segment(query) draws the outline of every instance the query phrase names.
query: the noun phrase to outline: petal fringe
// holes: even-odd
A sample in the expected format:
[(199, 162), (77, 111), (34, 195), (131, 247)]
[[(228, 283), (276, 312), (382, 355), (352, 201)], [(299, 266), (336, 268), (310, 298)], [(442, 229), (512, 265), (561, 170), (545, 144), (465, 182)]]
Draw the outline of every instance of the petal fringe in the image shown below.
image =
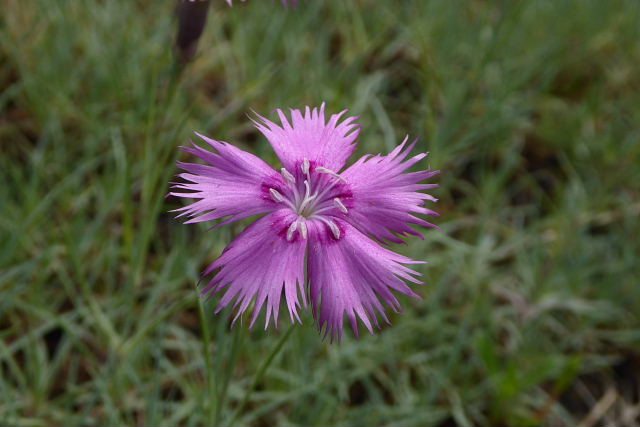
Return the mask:
[(324, 332), (323, 338), (330, 336), (331, 342), (335, 339), (341, 340), (345, 313), (356, 336), (358, 336), (357, 318), (361, 321), (369, 331), (373, 334), (372, 324), (379, 328), (378, 315), (389, 324), (381, 299), (397, 313), (402, 309), (392, 290), (414, 297), (419, 298), (402, 279), (417, 283), (422, 283), (414, 277), (421, 274), (403, 265), (422, 263), (393, 252), (381, 246), (347, 223), (341, 222), (340, 227), (343, 232), (339, 240), (335, 239), (321, 223), (310, 223), (310, 232), (308, 262), (308, 270), (310, 285), (310, 298), (314, 314), (319, 330)]
[(321, 107), (311, 109), (307, 106), (303, 114), (301, 110), (291, 109), (291, 122), (282, 110), (276, 110), (282, 125), (280, 126), (256, 113), (256, 119), (252, 119), (256, 126), (265, 136), (282, 162), (283, 166), (291, 171), (299, 163), (305, 158), (319, 165), (337, 172), (344, 167), (346, 162), (356, 148), (356, 140), (360, 131), (356, 121), (358, 117), (348, 117), (340, 123), (340, 120), (347, 110), (331, 116), (328, 122), (325, 121), (325, 103)]
[(437, 187), (437, 184), (421, 184), (421, 182), (439, 174), (439, 171), (426, 170), (410, 173), (404, 172), (426, 157), (429, 153), (422, 153), (405, 160), (415, 146), (417, 141), (412, 142), (406, 149), (407, 137), (403, 142), (387, 155), (365, 155), (341, 174), (348, 182), (353, 194), (349, 207), (349, 215), (343, 218), (364, 233), (372, 236), (382, 243), (405, 243), (394, 232), (403, 237), (413, 235), (422, 238), (421, 234), (409, 226), (411, 224), (430, 227), (437, 227), (414, 214), (429, 215), (439, 215), (432, 210), (424, 207), (425, 200), (438, 201), (434, 197), (421, 191)]
[(304, 287), (304, 263), (307, 242), (298, 236), (290, 241), (285, 240), (286, 231), (294, 217), (288, 212), (281, 210), (272, 213), (258, 220), (247, 228), (227, 247), (223, 253), (203, 274), (210, 274), (218, 270), (202, 291), (202, 295), (212, 296), (226, 288), (225, 292), (217, 305), (216, 314), (235, 299), (233, 306), (237, 310), (234, 322), (247, 310), (253, 301), (254, 305), (250, 326), (254, 324), (262, 307), (266, 302), (266, 311), (265, 330), (268, 326), (271, 318), (277, 328), (281, 295), (284, 294), (291, 321), (301, 322), (298, 312), (300, 305), (299, 293), (303, 303), (306, 307), (306, 299)]
[(226, 217), (231, 217), (219, 225), (226, 224), (240, 219), (276, 210), (277, 206), (269, 196), (267, 182), (279, 187), (282, 183), (282, 177), (260, 158), (224, 142), (214, 140), (198, 134), (204, 140), (217, 152), (212, 152), (194, 144), (192, 147), (183, 147), (183, 150), (192, 154), (207, 162), (210, 165), (178, 162), (178, 166), (185, 171), (177, 176), (187, 182), (174, 183), (169, 195), (186, 198), (200, 199), (189, 205), (173, 211), (179, 213), (178, 217), (187, 216), (191, 218), (185, 223), (193, 223), (220, 219)]

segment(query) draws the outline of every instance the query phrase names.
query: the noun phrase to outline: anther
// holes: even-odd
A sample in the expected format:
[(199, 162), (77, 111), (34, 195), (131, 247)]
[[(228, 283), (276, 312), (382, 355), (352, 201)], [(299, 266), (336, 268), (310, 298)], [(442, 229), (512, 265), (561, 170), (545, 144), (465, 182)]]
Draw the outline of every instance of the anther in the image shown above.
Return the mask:
[(299, 223), (300, 232), (301, 234), (303, 239), (306, 239), (308, 234), (308, 231), (306, 222), (303, 220), (302, 219)]
[(346, 207), (339, 198), (334, 198), (333, 200), (336, 207), (342, 212), (346, 214), (347, 212), (348, 214), (348, 210)]
[(338, 239), (340, 238), (340, 230), (336, 224), (332, 221), (331, 220), (327, 220), (324, 222), (328, 225), (332, 232), (335, 238)]
[(298, 221), (297, 220), (293, 222), (292, 222), (287, 231), (287, 236), (286, 234), (287, 241), (291, 241), (293, 237), (294, 232), (297, 230), (298, 225)]
[(301, 164), (302, 171), (304, 174), (308, 174), (310, 169), (310, 163), (308, 159), (306, 157), (303, 161), (302, 166)]
[(280, 202), (284, 201), (284, 197), (276, 190), (272, 188), (269, 189), (271, 190), (269, 190), (272, 197), (276, 202)]
[(323, 173), (328, 174), (340, 180), (341, 181), (346, 183), (346, 179), (341, 176), (335, 172), (327, 168), (326, 168), (319, 166), (320, 167), (316, 167), (315, 170), (320, 173)]
[(285, 168), (281, 168), (281, 173), (284, 179), (290, 183), (293, 184), (295, 184), (296, 180), (294, 176), (286, 169)]

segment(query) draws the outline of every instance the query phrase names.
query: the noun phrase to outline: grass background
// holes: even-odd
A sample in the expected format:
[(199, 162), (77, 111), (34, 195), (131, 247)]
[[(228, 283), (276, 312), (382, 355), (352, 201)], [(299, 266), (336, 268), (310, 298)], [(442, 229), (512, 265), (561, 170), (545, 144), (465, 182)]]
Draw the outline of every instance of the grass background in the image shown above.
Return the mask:
[[(3, 1), (0, 30), (0, 425), (73, 425), (333, 425), (458, 426), (475, 425), (640, 425), (640, 291), (637, 260), (640, 253), (640, 7), (636, 1), (479, 1), (435, 0), (302, 2), (296, 9), (284, 9), (276, 2), (254, 0), (229, 8), (222, 0), (214, 1), (196, 59), (184, 71), (174, 92), (170, 85), (175, 4), (171, 1)], [(181, 202), (164, 198), (182, 145), (197, 131), (232, 142), (275, 163), (275, 157), (244, 115), (251, 109), (266, 114), (278, 107), (317, 105), (324, 100), (333, 113), (345, 108), (362, 117), (359, 153), (388, 151), (407, 134), (421, 138), (421, 148), (431, 152), (428, 165), (441, 170), (437, 223), (442, 227), (398, 250), (431, 263), (420, 267), (428, 284), (418, 289), (424, 300), (401, 299), (407, 313), (393, 317), (394, 326), (356, 342), (349, 332), (340, 346), (321, 342), (308, 313), (258, 382), (253, 378), (289, 326), (283, 321), (279, 330), (228, 328), (228, 311), (214, 317), (212, 304), (199, 302), (195, 286), (200, 272), (244, 225), (206, 233), (206, 225), (182, 225), (166, 212)]]

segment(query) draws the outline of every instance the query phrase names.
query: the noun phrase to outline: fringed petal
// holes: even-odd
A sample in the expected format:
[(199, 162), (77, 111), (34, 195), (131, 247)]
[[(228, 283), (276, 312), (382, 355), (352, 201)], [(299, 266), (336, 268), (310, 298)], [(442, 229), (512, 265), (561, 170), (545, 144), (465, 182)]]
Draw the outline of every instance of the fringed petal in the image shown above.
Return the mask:
[(191, 223), (207, 221), (230, 217), (219, 226), (241, 219), (275, 210), (278, 206), (269, 195), (269, 187), (283, 185), (282, 177), (261, 159), (230, 144), (214, 140), (198, 134), (203, 139), (217, 152), (212, 152), (194, 144), (192, 147), (183, 147), (183, 150), (196, 156), (208, 163), (208, 165), (178, 162), (178, 166), (186, 172), (177, 175), (186, 182), (174, 183), (169, 195), (186, 198), (199, 199), (193, 204), (174, 210), (181, 213), (177, 217), (187, 216), (191, 218), (185, 223)]
[(415, 215), (439, 215), (432, 210), (423, 206), (425, 201), (438, 201), (434, 197), (421, 191), (435, 188), (438, 184), (421, 184), (421, 182), (437, 175), (439, 171), (426, 170), (410, 173), (404, 173), (410, 168), (426, 157), (429, 153), (422, 153), (405, 160), (415, 145), (415, 141), (405, 148), (407, 141), (406, 139), (388, 155), (364, 156), (346, 170), (341, 175), (348, 183), (353, 195), (349, 201), (349, 214), (343, 217), (364, 233), (372, 236), (381, 242), (404, 243), (394, 232), (401, 236), (414, 235), (422, 238), (421, 234), (408, 225), (412, 224), (422, 226), (435, 227), (434, 225)]
[(303, 115), (301, 110), (291, 109), (291, 122), (282, 110), (276, 110), (282, 125), (280, 126), (256, 113), (257, 118), (254, 122), (256, 126), (265, 136), (269, 141), (285, 168), (292, 170), (305, 158), (319, 166), (338, 171), (343, 168), (347, 160), (356, 148), (355, 142), (359, 133), (359, 125), (355, 124), (356, 117), (349, 117), (341, 122), (340, 121), (346, 110), (331, 116), (328, 122), (325, 121), (325, 103), (319, 109), (306, 107)]
[(310, 222), (309, 237), (308, 271), (310, 286), (310, 298), (314, 315), (320, 331), (324, 331), (324, 337), (330, 336), (331, 341), (336, 340), (341, 341), (344, 317), (346, 315), (356, 336), (358, 336), (358, 318), (372, 334), (372, 326), (379, 327), (378, 315), (388, 323), (384, 308), (381, 303), (380, 298), (397, 313), (402, 309), (392, 290), (414, 297), (419, 298), (402, 279), (417, 283), (422, 283), (414, 277), (421, 274), (403, 265), (421, 263), (384, 248), (347, 223), (340, 221), (336, 225), (340, 228), (339, 238), (322, 222)]
[(266, 302), (266, 311), (265, 330), (272, 318), (277, 328), (277, 325), (281, 296), (284, 294), (291, 321), (300, 321), (298, 310), (301, 301), (306, 307), (306, 300), (304, 286), (304, 266), (306, 246), (307, 242), (297, 234), (289, 241), (286, 237), (286, 231), (296, 218), (284, 209), (272, 213), (258, 220), (247, 228), (227, 247), (223, 253), (203, 274), (216, 273), (202, 291), (203, 295), (212, 295), (226, 289), (218, 304), (216, 313), (230, 304), (235, 299), (233, 307), (237, 309), (234, 321), (246, 311), (252, 302), (254, 303), (253, 313), (250, 325), (254, 324), (262, 307)]

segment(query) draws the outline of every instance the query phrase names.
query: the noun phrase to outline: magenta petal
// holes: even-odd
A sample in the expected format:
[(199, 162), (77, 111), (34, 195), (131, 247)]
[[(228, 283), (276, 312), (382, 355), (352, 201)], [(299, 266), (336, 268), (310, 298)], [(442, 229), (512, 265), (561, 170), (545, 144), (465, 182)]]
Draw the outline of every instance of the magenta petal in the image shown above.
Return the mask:
[(218, 270), (201, 293), (214, 295), (226, 287), (226, 291), (220, 300), (216, 312), (227, 306), (235, 299), (234, 307), (238, 307), (235, 319), (245, 312), (253, 300), (254, 304), (251, 326), (253, 325), (262, 307), (266, 302), (266, 329), (272, 316), (276, 327), (278, 318), (281, 297), (284, 293), (291, 321), (300, 320), (297, 310), (300, 306), (298, 293), (306, 306), (306, 299), (304, 289), (304, 262), (307, 242), (298, 236), (290, 241), (286, 241), (286, 231), (295, 217), (284, 210), (280, 210), (263, 217), (248, 227), (227, 247), (223, 253), (204, 273), (209, 274)]
[(263, 186), (265, 182), (281, 182), (281, 176), (259, 158), (253, 155), (224, 142), (217, 141), (198, 134), (203, 139), (216, 151), (215, 153), (195, 145), (183, 149), (207, 162), (209, 165), (179, 162), (178, 166), (187, 172), (177, 175), (186, 182), (173, 184), (170, 195), (199, 200), (187, 206), (174, 210), (180, 213), (179, 217), (186, 216), (192, 217), (187, 223), (201, 222), (230, 217), (224, 224), (243, 218), (275, 210), (276, 206)]
[(388, 155), (364, 156), (341, 174), (348, 182), (352, 192), (352, 197), (349, 202), (349, 215), (344, 218), (360, 230), (382, 242), (402, 243), (403, 241), (394, 234), (423, 236), (408, 225), (434, 226), (428, 222), (413, 214), (438, 215), (434, 211), (424, 207), (425, 200), (436, 201), (434, 197), (420, 191), (437, 187), (437, 184), (419, 184), (423, 181), (439, 173), (439, 171), (424, 170), (412, 173), (404, 172), (426, 157), (426, 152), (404, 160), (415, 145), (415, 141), (405, 148), (407, 138)]
[(297, 164), (305, 158), (319, 166), (338, 171), (343, 168), (347, 160), (356, 148), (355, 142), (359, 133), (359, 125), (355, 124), (356, 117), (349, 117), (339, 123), (346, 110), (331, 116), (326, 123), (325, 118), (325, 112), (324, 103), (319, 109), (306, 107), (304, 114), (299, 109), (291, 109), (291, 122), (282, 110), (276, 110), (283, 126), (279, 126), (273, 122), (257, 114), (256, 127), (266, 136), (285, 168), (293, 170)]
[(336, 338), (340, 341), (342, 334), (344, 315), (348, 318), (356, 336), (358, 336), (357, 318), (359, 318), (368, 330), (372, 333), (372, 323), (378, 327), (377, 314), (388, 322), (384, 308), (380, 302), (379, 297), (395, 311), (400, 311), (400, 305), (392, 290), (414, 297), (418, 297), (402, 279), (417, 283), (422, 283), (413, 277), (420, 274), (401, 264), (412, 264), (421, 263), (384, 248), (347, 223), (340, 222), (339, 226), (342, 232), (338, 241), (320, 222), (310, 223), (309, 237), (308, 272), (310, 284), (310, 297), (314, 314), (320, 330), (324, 329), (324, 336), (330, 335), (332, 341)]

